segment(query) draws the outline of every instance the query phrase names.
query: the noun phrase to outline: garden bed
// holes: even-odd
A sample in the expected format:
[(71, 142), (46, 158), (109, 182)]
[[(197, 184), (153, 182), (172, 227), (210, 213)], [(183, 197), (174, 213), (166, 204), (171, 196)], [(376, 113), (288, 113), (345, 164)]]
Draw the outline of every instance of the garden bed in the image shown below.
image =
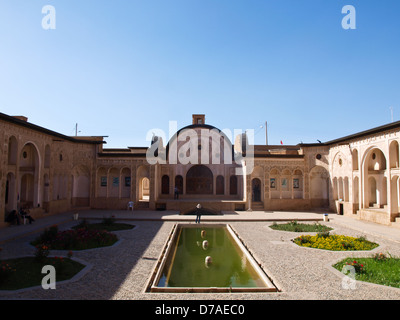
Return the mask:
[(52, 250), (82, 250), (103, 247), (110, 246), (118, 241), (118, 237), (109, 231), (85, 228), (74, 229), (62, 231), (58, 231), (58, 226), (52, 226), (44, 231), (38, 238), (30, 243), (36, 247), (42, 245), (46, 245)]
[(381, 253), (369, 258), (347, 258), (333, 265), (335, 269), (342, 271), (344, 266), (353, 266), (355, 271), (355, 280), (367, 282), (399, 288), (400, 288), (400, 258), (385, 255)]
[(54, 265), (56, 272), (56, 282), (68, 280), (75, 276), (78, 273), (86, 266), (69, 258), (59, 257), (46, 257), (40, 260), (34, 257), (24, 257), (20, 258), (17, 258), (0, 261), (0, 290), (16, 290), (41, 285), (43, 277), (46, 275), (41, 272), (44, 265)]
[(303, 235), (294, 239), (293, 242), (298, 245), (304, 247), (314, 248), (335, 251), (348, 251), (367, 250), (371, 250), (379, 246), (378, 244), (367, 240), (365, 237), (353, 237), (342, 235), (329, 235), (329, 232), (325, 232), (313, 236), (309, 235)]
[(275, 221), (270, 227), (271, 229), (276, 230), (284, 231), (297, 232), (325, 232), (333, 230), (333, 229), (327, 226), (319, 224), (319, 223), (310, 224), (304, 223), (299, 223), (296, 221), (292, 221), (287, 223), (281, 224), (277, 224)]
[(81, 223), (71, 228), (75, 230), (85, 228), (89, 230), (104, 230), (109, 232), (116, 231), (129, 230), (135, 228), (135, 225), (124, 223), (118, 223), (113, 221), (111, 222), (105, 221), (98, 223), (87, 223), (84, 219)]

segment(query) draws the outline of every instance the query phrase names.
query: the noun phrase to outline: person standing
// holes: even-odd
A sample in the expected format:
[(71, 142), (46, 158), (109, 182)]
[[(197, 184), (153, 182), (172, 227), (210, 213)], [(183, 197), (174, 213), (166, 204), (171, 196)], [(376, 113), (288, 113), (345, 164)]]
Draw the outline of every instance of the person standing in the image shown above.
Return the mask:
[(174, 199), (178, 199), (179, 197), (179, 191), (178, 187), (175, 186), (174, 191)]
[(201, 217), (201, 206), (199, 203), (196, 207), (196, 223), (200, 223)]

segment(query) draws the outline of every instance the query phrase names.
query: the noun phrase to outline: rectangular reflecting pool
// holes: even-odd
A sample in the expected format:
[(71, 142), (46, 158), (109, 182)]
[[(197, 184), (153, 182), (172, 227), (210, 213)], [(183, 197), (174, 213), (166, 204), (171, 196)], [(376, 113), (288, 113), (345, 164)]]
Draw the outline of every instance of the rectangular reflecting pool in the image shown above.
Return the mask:
[(176, 224), (171, 233), (148, 286), (148, 291), (153, 292), (267, 292), (277, 291), (277, 289), (245, 247), (229, 225), (199, 224)]

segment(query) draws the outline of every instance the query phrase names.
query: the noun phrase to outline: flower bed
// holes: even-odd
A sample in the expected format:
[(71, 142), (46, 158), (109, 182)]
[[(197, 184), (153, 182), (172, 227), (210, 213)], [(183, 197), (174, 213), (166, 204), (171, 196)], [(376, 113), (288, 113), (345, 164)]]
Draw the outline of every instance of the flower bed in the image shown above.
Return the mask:
[(303, 235), (294, 239), (293, 242), (300, 246), (314, 248), (336, 251), (368, 250), (371, 250), (379, 246), (377, 243), (370, 242), (363, 237), (353, 237), (342, 235), (329, 235), (329, 233), (321, 233), (314, 236), (308, 235)]
[(299, 223), (296, 221), (292, 221), (287, 223), (281, 224), (277, 224), (275, 221), (270, 227), (271, 229), (276, 230), (284, 231), (297, 232), (324, 232), (332, 230), (333, 229), (329, 227), (318, 223), (311, 224), (307, 223)]
[(116, 235), (104, 230), (95, 230), (84, 228), (73, 230), (68, 230), (59, 232), (57, 227), (53, 225), (50, 229), (46, 229), (36, 240), (31, 243), (35, 246), (44, 244), (53, 250), (81, 250), (102, 247), (113, 245), (118, 239)]
[(380, 253), (370, 257), (353, 259), (355, 258), (347, 258), (333, 265), (333, 267), (342, 272), (345, 265), (349, 265), (355, 267), (355, 279), (358, 280), (377, 284), (400, 288), (400, 258), (389, 256)]

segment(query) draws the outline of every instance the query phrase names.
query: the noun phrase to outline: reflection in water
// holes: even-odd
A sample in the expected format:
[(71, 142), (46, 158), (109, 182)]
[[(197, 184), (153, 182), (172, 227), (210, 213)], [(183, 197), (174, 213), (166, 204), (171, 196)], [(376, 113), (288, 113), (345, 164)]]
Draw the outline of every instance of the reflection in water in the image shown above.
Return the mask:
[(254, 287), (265, 286), (258, 275), (248, 263), (245, 255), (238, 247), (225, 227), (207, 227), (197, 228), (189, 227), (183, 228), (179, 231), (179, 239), (175, 250), (171, 250), (173, 255), (166, 264), (163, 271), (163, 275), (159, 282), (158, 286), (175, 287)]
[(241, 263), (241, 270), (244, 271), (246, 267), (247, 263), (247, 259), (244, 253), (242, 254)]
[(205, 264), (206, 268), (209, 268), (211, 266), (212, 262), (212, 258), (211, 256), (207, 256), (205, 259)]

